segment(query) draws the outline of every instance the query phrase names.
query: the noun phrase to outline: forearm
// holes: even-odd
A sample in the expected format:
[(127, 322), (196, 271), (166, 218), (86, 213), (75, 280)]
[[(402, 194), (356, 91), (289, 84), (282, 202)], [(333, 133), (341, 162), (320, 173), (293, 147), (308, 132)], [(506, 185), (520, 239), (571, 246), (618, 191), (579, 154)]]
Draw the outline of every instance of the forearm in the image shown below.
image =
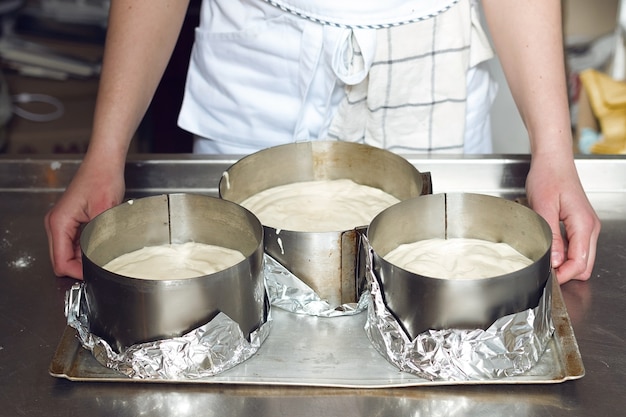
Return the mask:
[(131, 139), (135, 132), (149, 105), (176, 43), (188, 5), (189, 0), (112, 0), (111, 5), (108, 30), (93, 125), (93, 129), (87, 159), (106, 156), (108, 165), (115, 169), (120, 169), (125, 159)]
[(572, 152), (571, 129), (567, 91), (562, 34), (561, 7), (560, 0), (483, 0), (483, 6), (496, 50), (504, 70), (509, 86), (529, 134), (533, 156), (545, 155), (570, 157)]
[[(498, 55), (501, 61), (509, 86), (528, 131), (531, 145), (532, 161), (526, 182), (526, 189), (529, 203), (549, 224), (553, 234), (551, 260), (558, 282), (562, 283), (572, 279), (587, 280), (591, 275), (595, 259), (600, 222), (585, 194), (574, 164), (571, 127), (565, 72), (560, 0), (483, 0), (484, 9)], [(566, 230), (563, 236), (561, 226)]]

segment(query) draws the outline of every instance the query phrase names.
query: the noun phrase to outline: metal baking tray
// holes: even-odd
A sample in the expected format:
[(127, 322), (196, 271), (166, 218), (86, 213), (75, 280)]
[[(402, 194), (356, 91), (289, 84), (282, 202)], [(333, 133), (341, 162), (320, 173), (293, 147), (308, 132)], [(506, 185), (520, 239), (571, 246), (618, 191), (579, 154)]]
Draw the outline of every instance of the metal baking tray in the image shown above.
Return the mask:
[(490, 384), (553, 384), (581, 378), (586, 373), (559, 285), (553, 285), (553, 315), (555, 333), (539, 362), (528, 372), (520, 376), (467, 382), (449, 381), (431, 381), (400, 371), (388, 362), (371, 346), (364, 329), (367, 314), (328, 318), (297, 315), (276, 308), (272, 309), (273, 324), (270, 334), (255, 356), (231, 369), (216, 376), (201, 379), (167, 380), (132, 379), (99, 364), (90, 353), (80, 345), (74, 329), (68, 326), (64, 331), (48, 371), (52, 376), (75, 381), (152, 382), (211, 384), (270, 385), (283, 385), (309, 387), (374, 388), (390, 388), (435, 385)]

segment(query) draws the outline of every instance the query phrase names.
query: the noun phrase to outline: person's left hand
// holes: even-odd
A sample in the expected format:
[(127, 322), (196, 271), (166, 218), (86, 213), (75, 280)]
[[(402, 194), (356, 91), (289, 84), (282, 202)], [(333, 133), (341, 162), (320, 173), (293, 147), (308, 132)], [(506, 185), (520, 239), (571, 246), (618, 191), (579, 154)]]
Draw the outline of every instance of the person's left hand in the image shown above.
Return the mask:
[[(578, 280), (586, 280), (590, 278), (596, 257), (596, 247), (601, 227), (599, 219), (591, 205), (583, 189), (574, 164), (571, 159), (553, 157), (533, 157), (530, 171), (527, 178), (526, 187), (529, 204), (534, 210), (546, 220), (552, 230), (553, 239), (551, 257), (551, 263), (556, 272), (557, 281), (561, 284), (573, 279)], [(564, 236), (561, 232), (561, 221), (565, 230)]]

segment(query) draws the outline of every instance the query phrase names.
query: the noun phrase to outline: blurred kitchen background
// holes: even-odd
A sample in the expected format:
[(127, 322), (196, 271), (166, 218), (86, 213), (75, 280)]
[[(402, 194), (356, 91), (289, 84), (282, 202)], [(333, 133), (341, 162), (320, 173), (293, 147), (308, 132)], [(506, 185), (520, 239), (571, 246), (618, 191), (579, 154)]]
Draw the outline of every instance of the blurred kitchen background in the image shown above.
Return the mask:
[[(22, 155), (60, 153), (84, 153), (88, 143), (98, 81), (99, 65), (102, 56), (109, 0), (0, 0), (0, 153)], [(564, 33), (569, 74), (573, 130), (578, 128), (578, 100), (581, 87), (578, 74), (589, 67), (604, 70), (615, 63), (615, 51), (624, 48), (618, 23), (619, 0), (564, 0)], [(176, 50), (151, 106), (131, 145), (131, 152), (179, 153), (191, 151), (191, 136), (176, 126), (177, 113), (181, 102), (188, 57), (193, 40), (193, 31), (198, 19), (200, 0), (193, 0)], [(526, 134), (497, 61), (491, 62), (493, 73), (500, 85), (493, 111), (494, 152), (499, 153), (529, 153)]]

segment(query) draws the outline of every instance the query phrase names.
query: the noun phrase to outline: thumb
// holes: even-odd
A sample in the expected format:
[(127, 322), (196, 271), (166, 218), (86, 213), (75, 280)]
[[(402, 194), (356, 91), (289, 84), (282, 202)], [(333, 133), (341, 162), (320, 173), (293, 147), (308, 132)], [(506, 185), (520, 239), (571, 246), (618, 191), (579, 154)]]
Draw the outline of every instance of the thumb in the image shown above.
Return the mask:
[(561, 234), (560, 225), (557, 221), (556, 225), (549, 223), (552, 230), (551, 263), (552, 267), (556, 269), (560, 267), (564, 262), (566, 258), (566, 243), (562, 233)]
[(558, 210), (546, 205), (534, 205), (533, 209), (548, 223), (552, 233), (551, 258), (551, 266), (556, 269), (564, 263), (566, 258), (566, 245), (567, 245), (562, 233)]

